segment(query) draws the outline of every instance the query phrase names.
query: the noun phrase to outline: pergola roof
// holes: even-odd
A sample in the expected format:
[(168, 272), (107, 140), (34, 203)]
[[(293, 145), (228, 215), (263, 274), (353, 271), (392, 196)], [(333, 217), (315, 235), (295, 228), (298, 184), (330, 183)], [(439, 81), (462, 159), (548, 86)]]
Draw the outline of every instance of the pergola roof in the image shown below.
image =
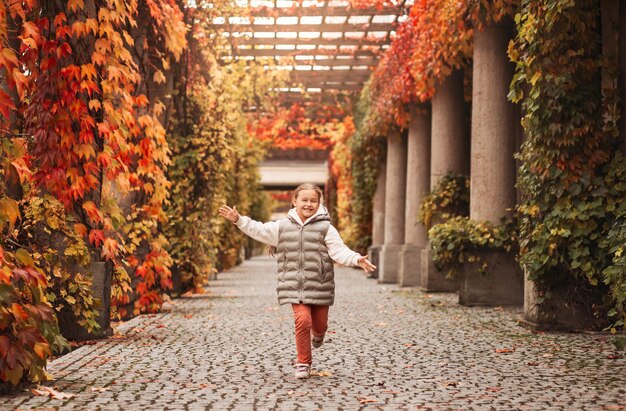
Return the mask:
[[(233, 59), (270, 59), (274, 61), (273, 69), (291, 70), (292, 91), (302, 91), (301, 84), (308, 93), (329, 90), (359, 91), (382, 54), (389, 46), (397, 23), (404, 20), (413, 0), (396, 0), (396, 5), (379, 8), (353, 9), (348, 1), (340, 0), (313, 1), (309, 0), (242, 0), (237, 2), (242, 8), (242, 15), (214, 19), (210, 27), (224, 30), (224, 36), (229, 38), (230, 47), (221, 58), (226, 61)], [(247, 7), (252, 7), (252, 17), (246, 17), (243, 11)]]

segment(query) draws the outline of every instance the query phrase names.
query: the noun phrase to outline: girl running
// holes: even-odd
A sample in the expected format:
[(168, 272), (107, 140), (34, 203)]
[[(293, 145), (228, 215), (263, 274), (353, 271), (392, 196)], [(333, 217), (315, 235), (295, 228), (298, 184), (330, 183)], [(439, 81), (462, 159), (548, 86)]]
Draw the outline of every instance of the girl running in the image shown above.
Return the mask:
[(300, 379), (309, 378), (312, 364), (311, 345), (317, 349), (322, 345), (327, 328), (329, 307), (334, 303), (335, 288), (333, 262), (349, 266), (358, 266), (369, 273), (376, 268), (367, 258), (349, 249), (343, 242), (337, 230), (331, 225), (328, 212), (322, 204), (322, 190), (314, 184), (303, 184), (295, 189), (292, 198), (293, 207), (289, 212), (287, 217), (273, 222), (262, 223), (245, 216), (240, 216), (235, 207), (224, 205), (219, 209), (219, 214), (237, 225), (244, 233), (258, 241), (270, 245), (275, 252), (278, 265), (278, 278), (277, 291), (279, 304), (291, 304), (294, 314), (297, 357), (295, 377)]

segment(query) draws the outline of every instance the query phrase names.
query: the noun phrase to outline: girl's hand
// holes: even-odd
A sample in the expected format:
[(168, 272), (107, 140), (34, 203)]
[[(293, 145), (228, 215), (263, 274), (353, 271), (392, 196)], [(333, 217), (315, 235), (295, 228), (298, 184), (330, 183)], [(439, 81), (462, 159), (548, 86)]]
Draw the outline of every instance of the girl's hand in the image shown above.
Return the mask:
[(239, 220), (240, 216), (240, 215), (237, 211), (235, 206), (232, 208), (226, 205), (224, 205), (219, 208), (219, 214), (223, 217), (224, 217), (233, 223), (235, 223)]
[(374, 265), (367, 259), (368, 255), (364, 255), (366, 256), (361, 256), (358, 260), (358, 266), (362, 268), (365, 271), (369, 273), (369, 272), (373, 272), (377, 267)]

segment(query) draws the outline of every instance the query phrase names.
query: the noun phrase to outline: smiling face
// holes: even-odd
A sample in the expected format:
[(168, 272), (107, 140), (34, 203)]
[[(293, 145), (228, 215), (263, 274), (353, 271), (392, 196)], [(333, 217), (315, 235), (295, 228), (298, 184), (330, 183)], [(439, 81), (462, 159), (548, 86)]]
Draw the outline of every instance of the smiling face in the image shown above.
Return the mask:
[(320, 197), (318, 193), (314, 190), (309, 190), (305, 189), (298, 192), (297, 197), (292, 198), (292, 202), (295, 208), (298, 215), (303, 222), (305, 221), (316, 213), (319, 207), (320, 203)]

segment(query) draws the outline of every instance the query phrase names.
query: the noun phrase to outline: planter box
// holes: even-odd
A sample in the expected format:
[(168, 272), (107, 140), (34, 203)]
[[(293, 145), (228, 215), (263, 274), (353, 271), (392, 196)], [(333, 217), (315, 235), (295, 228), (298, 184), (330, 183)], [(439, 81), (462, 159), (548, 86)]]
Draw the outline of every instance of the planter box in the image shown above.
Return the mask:
[(401, 267), (398, 278), (398, 284), (403, 287), (412, 287), (420, 285), (421, 277), (421, 252), (424, 247), (414, 244), (404, 244), (402, 251), (402, 260)]
[(454, 292), (458, 291), (460, 282), (458, 278), (447, 278), (448, 269), (444, 267), (442, 270), (438, 270), (433, 261), (430, 243), (429, 242), (421, 252), (420, 288), (426, 292)]
[(112, 270), (112, 264), (109, 262), (100, 262), (96, 261), (91, 263), (86, 269), (81, 267), (78, 271), (87, 274), (91, 274), (92, 282), (92, 292), (94, 297), (102, 303), (98, 310), (99, 314), (97, 318), (100, 329), (92, 333), (90, 333), (77, 324), (77, 320), (74, 314), (71, 310), (64, 308), (58, 315), (59, 326), (62, 335), (68, 339), (81, 341), (86, 340), (102, 338), (112, 335), (112, 331), (110, 325), (111, 292)]
[(376, 246), (370, 246), (368, 249), (368, 253), (369, 259), (377, 268), (372, 272), (368, 274), (368, 278), (372, 278), (376, 279), (379, 277), (380, 255), (380, 251), (382, 247), (382, 246), (378, 245)]
[[(461, 285), (459, 291), (459, 303), (468, 306), (522, 306), (524, 299), (524, 288), (523, 273), (514, 257), (514, 253), (502, 251), (483, 251), (476, 253), (483, 260), (479, 263), (465, 263), (461, 271)], [(483, 261), (489, 265), (484, 273), (479, 271)]]
[(172, 297), (179, 297), (182, 293), (182, 278), (180, 270), (178, 266), (174, 265), (170, 269), (172, 277), (172, 289), (166, 291)]
[(379, 254), (379, 268), (378, 283), (393, 284), (398, 283), (399, 273), (401, 269), (403, 245), (393, 244), (386, 245), (383, 245)]
[[(539, 293), (532, 281), (528, 280), (525, 274), (524, 287), (524, 319), (521, 324), (534, 330), (549, 331), (575, 331), (600, 330), (607, 326), (607, 319), (604, 313), (594, 312), (594, 306), (602, 307), (602, 295), (592, 295), (579, 292), (575, 293), (571, 282), (565, 282), (555, 287), (551, 292), (551, 297), (543, 301), (539, 298)], [(567, 298), (566, 296), (578, 295), (580, 298), (582, 293), (582, 298), (577, 299)]]

